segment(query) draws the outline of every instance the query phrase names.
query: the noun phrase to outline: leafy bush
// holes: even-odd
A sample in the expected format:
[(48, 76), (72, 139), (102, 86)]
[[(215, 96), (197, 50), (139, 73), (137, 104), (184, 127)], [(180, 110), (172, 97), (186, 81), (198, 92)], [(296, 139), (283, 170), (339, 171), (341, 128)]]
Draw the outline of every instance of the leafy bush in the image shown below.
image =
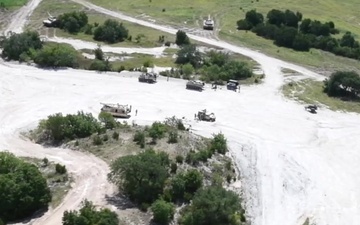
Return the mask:
[(199, 68), (201, 65), (202, 59), (202, 57), (201, 53), (197, 50), (196, 45), (192, 44), (191, 44), (181, 47), (180, 49), (177, 53), (177, 57), (175, 61), (175, 63), (180, 64), (185, 64), (189, 63), (195, 68)]
[(4, 222), (21, 219), (31, 215), (40, 209), (47, 207), (49, 202), (51, 201), (51, 194), (46, 181), (42, 176), (40, 172), (36, 166), (25, 162), (16, 157), (12, 154), (7, 152), (0, 152), (0, 217)]
[(189, 164), (195, 166), (200, 162), (207, 162), (208, 159), (212, 157), (213, 152), (210, 150), (201, 150), (197, 152), (191, 151), (187, 154), (185, 162)]
[(14, 33), (9, 37), (3, 40), (1, 46), (3, 49), (2, 54), (1, 52), (1, 57), (6, 60), (20, 60), (20, 56), (23, 56), (24, 59), (24, 55), (29, 57), (30, 58), (34, 57), (34, 51), (40, 49), (44, 46), (43, 45), (42, 41), (41, 41), (38, 33), (33, 31), (26, 31), (26, 32), (19, 34)]
[(175, 131), (171, 131), (170, 133), (169, 131), (168, 143), (177, 143), (178, 141), (178, 133)]
[(113, 129), (117, 127), (117, 123), (115, 119), (110, 113), (106, 112), (101, 112), (98, 117), (99, 121), (103, 124), (106, 129)]
[(166, 125), (160, 122), (154, 122), (148, 131), (150, 137), (152, 138), (154, 143), (156, 143), (156, 140), (159, 139), (163, 138), (167, 129), (166, 130)]
[(112, 69), (111, 63), (107, 60), (103, 61), (96, 59), (92, 62), (92, 63), (89, 68), (89, 70), (92, 70), (104, 72), (107, 71), (111, 71)]
[(175, 43), (179, 46), (185, 45), (189, 45), (190, 44), (190, 40), (186, 33), (187, 32), (181, 31), (183, 30), (178, 30), (176, 34), (176, 38)]
[(103, 136), (103, 141), (105, 142), (109, 140), (109, 136), (106, 134), (104, 135)]
[(170, 169), (171, 173), (176, 173), (177, 169), (177, 164), (173, 162), (174, 163), (171, 163)]
[(84, 138), (89, 136), (96, 132), (100, 131), (100, 124), (90, 113), (86, 114), (80, 110), (77, 114), (73, 115), (69, 114), (64, 116), (60, 113), (48, 116), (48, 117), (43, 123), (44, 128), (39, 123), (39, 130), (44, 129), (43, 131), (48, 134), (50, 139), (56, 142), (60, 142), (66, 140), (72, 140), (76, 138)]
[(218, 152), (216, 153), (225, 154), (228, 150), (227, 145), (227, 141), (222, 133), (217, 133), (219, 134), (214, 134), (212, 140), (211, 139), (209, 150), (213, 153)]
[[(184, 173), (179, 173), (174, 176), (170, 181), (170, 187), (171, 197), (173, 201), (182, 200), (190, 200), (192, 196), (203, 184), (203, 178), (202, 174), (198, 171), (194, 169), (192, 169)], [(186, 193), (187, 193), (188, 197), (184, 198)]]
[(135, 142), (143, 148), (145, 147), (145, 133), (142, 131), (136, 131), (134, 136), (133, 141)]
[(71, 46), (66, 44), (50, 43), (45, 45), (42, 49), (38, 51), (34, 59), (35, 63), (42, 67), (69, 67), (76, 68), (79, 66), (78, 61), (78, 52)]
[(182, 155), (177, 155), (176, 158), (176, 162), (182, 164), (184, 159)]
[(358, 94), (360, 93), (360, 75), (355, 72), (351, 71), (337, 71), (332, 74), (328, 80), (327, 78), (324, 82), (324, 92), (329, 96), (339, 97), (343, 97), (358, 98)]
[(185, 127), (181, 119), (179, 119), (174, 116), (173, 117), (167, 118), (166, 117), (164, 124), (165, 122), (165, 125), (175, 128), (179, 130), (185, 130)]
[(241, 201), (238, 195), (234, 192), (225, 190), (222, 186), (210, 186), (199, 190), (196, 192), (192, 201), (192, 204), (186, 208), (180, 220), (180, 224), (185, 225), (211, 225), (226, 224), (237, 225), (241, 224), (241, 221), (244, 221), (244, 212), (241, 207)]
[(66, 165), (61, 165), (57, 163), (55, 166), (56, 173), (61, 174), (65, 174), (67, 171), (66, 167), (64, 166)]
[(115, 131), (112, 135), (112, 137), (114, 140), (118, 140), (119, 138), (119, 133)]
[(88, 21), (88, 17), (85, 12), (76, 11), (72, 11), (74, 12), (65, 13), (59, 16), (58, 17), (57, 19), (59, 28), (64, 30), (70, 33), (77, 33), (83, 28), (87, 25)]
[(94, 32), (94, 40), (107, 42), (110, 43), (115, 43), (125, 41), (128, 36), (128, 31), (124, 26), (123, 24), (118, 22), (118, 21), (110, 19), (109, 19), (104, 22), (104, 24), (97, 27)]
[(120, 222), (116, 213), (106, 208), (104, 208), (100, 210), (96, 210), (96, 208), (93, 203), (85, 199), (82, 203), (82, 208), (78, 211), (65, 211), (63, 215), (62, 222), (63, 225), (95, 225), (93, 224), (102, 225), (118, 225), (119, 223)]
[(97, 135), (93, 137), (93, 144), (96, 145), (102, 145), (103, 143), (103, 139), (98, 135)]
[(163, 200), (158, 200), (154, 202), (151, 207), (151, 211), (153, 212), (153, 221), (161, 225), (167, 225), (173, 218), (175, 212), (175, 208), (174, 205)]
[(111, 171), (109, 175), (110, 181), (117, 185), (129, 198), (139, 204), (144, 203), (153, 203), (163, 191), (165, 182), (169, 175), (168, 170), (170, 160), (169, 159), (167, 153), (157, 153), (153, 150), (147, 150), (136, 155), (129, 155), (116, 159), (111, 165)]

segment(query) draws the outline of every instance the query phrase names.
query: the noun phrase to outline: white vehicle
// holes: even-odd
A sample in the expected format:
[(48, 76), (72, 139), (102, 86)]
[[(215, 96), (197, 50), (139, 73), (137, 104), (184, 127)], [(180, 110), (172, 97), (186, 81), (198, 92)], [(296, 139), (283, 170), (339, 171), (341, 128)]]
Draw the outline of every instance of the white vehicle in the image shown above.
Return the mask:
[(208, 30), (213, 30), (214, 28), (214, 20), (211, 19), (210, 16), (209, 14), (208, 19), (204, 20), (203, 23), (203, 29)]

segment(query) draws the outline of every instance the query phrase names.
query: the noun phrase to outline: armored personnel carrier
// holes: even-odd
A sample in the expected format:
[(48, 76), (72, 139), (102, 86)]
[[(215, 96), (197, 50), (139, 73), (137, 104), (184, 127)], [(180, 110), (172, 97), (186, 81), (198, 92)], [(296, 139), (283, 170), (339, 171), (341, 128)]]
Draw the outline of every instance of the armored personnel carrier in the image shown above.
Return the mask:
[(47, 27), (56, 27), (58, 24), (57, 18), (53, 16), (48, 13), (49, 16), (47, 20), (43, 20), (43, 25)]
[(201, 91), (203, 91), (204, 87), (204, 83), (203, 82), (190, 80), (186, 83), (186, 89)]
[(309, 106), (305, 106), (305, 110), (306, 110), (311, 113), (315, 114), (318, 112), (316, 110), (319, 108), (315, 105), (307, 105)]
[(113, 117), (118, 118), (130, 118), (129, 112), (130, 114), (131, 110), (131, 105), (130, 107), (127, 105), (114, 104), (106, 103), (100, 103), (104, 106), (101, 108), (101, 112), (106, 112), (110, 113)]
[(202, 110), (197, 113), (197, 117), (200, 121), (204, 121), (215, 122), (216, 118), (214, 113), (208, 113), (206, 109), (205, 109), (203, 110)]
[(138, 79), (139, 81), (140, 82), (150, 83), (154, 83), (158, 82), (156, 80), (157, 77), (155, 73), (142, 73), (139, 77)]
[(210, 17), (210, 14), (207, 19), (203, 21), (203, 29), (208, 30), (213, 30), (214, 28), (214, 19), (213, 21)]

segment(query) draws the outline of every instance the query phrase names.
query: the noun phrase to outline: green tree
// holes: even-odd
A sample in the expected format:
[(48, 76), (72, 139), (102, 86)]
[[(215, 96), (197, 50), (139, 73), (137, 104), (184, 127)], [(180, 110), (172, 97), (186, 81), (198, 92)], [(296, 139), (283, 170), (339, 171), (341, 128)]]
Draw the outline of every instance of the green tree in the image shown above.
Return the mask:
[(189, 45), (190, 44), (190, 40), (186, 33), (187, 32), (181, 31), (183, 30), (178, 30), (176, 34), (176, 38), (175, 43), (179, 46), (185, 45)]
[(127, 39), (129, 34), (128, 30), (125, 28), (123, 24), (118, 22), (118, 21), (110, 19), (109, 19), (104, 22), (104, 24), (97, 27), (94, 32), (94, 40), (107, 42), (110, 43), (114, 43), (121, 42)]
[(244, 212), (241, 207), (241, 201), (238, 195), (234, 192), (225, 190), (222, 186), (211, 186), (201, 189), (196, 192), (191, 205), (186, 208), (184, 213), (180, 220), (180, 224), (185, 225), (217, 225), (221, 224), (238, 225), (244, 220)]
[(228, 150), (227, 145), (227, 141), (225, 137), (222, 133), (217, 133), (219, 134), (213, 134), (213, 137), (210, 143), (210, 151), (213, 153), (217, 152), (221, 154), (225, 154)]
[(150, 137), (152, 138), (154, 143), (156, 143), (156, 140), (159, 139), (163, 138), (167, 129), (165, 125), (160, 122), (154, 122), (148, 131)]
[(116, 128), (118, 124), (117, 123), (115, 119), (110, 113), (106, 112), (101, 112), (98, 117), (99, 121), (105, 125), (103, 126), (107, 129), (112, 129)]
[(151, 211), (153, 212), (153, 221), (161, 225), (167, 225), (173, 218), (175, 212), (175, 208), (174, 205), (163, 200), (158, 200), (154, 202), (151, 207)]
[(200, 52), (197, 50), (196, 45), (192, 44), (188, 45), (186, 45), (181, 48), (177, 53), (177, 57), (175, 63), (180, 64), (185, 64), (189, 63), (195, 68), (199, 68), (201, 65), (202, 60), (203, 60)]
[(187, 79), (189, 79), (191, 74), (193, 74), (194, 70), (194, 67), (189, 63), (188, 63), (184, 65), (183, 64), (182, 69), (183, 73)]
[(263, 15), (260, 13), (256, 12), (256, 10), (251, 10), (247, 12), (245, 16), (246, 21), (248, 21), (252, 26), (253, 27), (259, 24), (263, 23), (264, 19)]
[(230, 59), (230, 57), (228, 53), (224, 53), (220, 51), (216, 51), (212, 50), (206, 54), (207, 57), (204, 63), (206, 65), (216, 65), (220, 67), (224, 66)]
[(82, 208), (78, 211), (65, 211), (63, 215), (62, 222), (63, 225), (118, 225), (119, 223), (120, 222), (116, 213), (111, 211), (111, 210), (105, 208), (100, 210), (97, 210), (93, 203), (85, 199), (82, 203)]
[(106, 60), (102, 61), (97, 59), (95, 59), (92, 63), (89, 68), (89, 70), (102, 71), (100, 72), (110, 71), (112, 70), (112, 66), (110, 62), (108, 61), (110, 60)]
[(172, 200), (175, 201), (184, 200), (185, 196), (186, 193), (191, 196), (200, 188), (202, 187), (203, 183), (203, 178), (202, 174), (198, 171), (194, 169), (189, 170), (189, 171), (176, 174), (170, 181), (170, 191)]
[(0, 152), (0, 217), (4, 222), (23, 218), (30, 216), (38, 210), (44, 208), (46, 208), (51, 200), (51, 194), (45, 178), (44, 179), (36, 166), (25, 162), (19, 159), (12, 154), (7, 152)]
[(278, 26), (281, 26), (285, 21), (285, 14), (281, 10), (273, 9), (269, 11), (267, 15), (268, 23)]
[(342, 37), (340, 41), (340, 46), (344, 47), (348, 47), (352, 48), (354, 47), (356, 42), (354, 36), (350, 33), (352, 32), (346, 32)]
[(78, 61), (78, 52), (71, 46), (66, 44), (50, 43), (52, 44), (47, 44), (40, 50), (39, 50), (34, 59), (35, 63), (42, 67), (69, 67), (76, 68), (79, 66)]
[(165, 182), (169, 175), (168, 170), (170, 160), (166, 154), (157, 153), (153, 150), (147, 150), (136, 155), (131, 155), (122, 157), (115, 160), (111, 165), (111, 171), (109, 174), (110, 181), (116, 184), (130, 199), (139, 204), (146, 203), (153, 203), (163, 191)]
[(56, 173), (61, 174), (65, 174), (67, 171), (66, 167), (64, 166), (66, 165), (61, 165), (57, 163), (55, 166)]
[(56, 144), (65, 140), (72, 140), (76, 138), (82, 138), (90, 136), (92, 134), (100, 131), (100, 123), (89, 113), (87, 114), (81, 111), (80, 111), (75, 115), (69, 114), (64, 116), (60, 113), (48, 116), (48, 118), (42, 123), (40, 123), (38, 128), (44, 133), (48, 135), (48, 139), (53, 140)]
[(240, 30), (250, 30), (254, 27), (253, 26), (249, 21), (245, 19), (240, 19), (242, 20), (238, 20), (237, 23), (237, 29)]
[(299, 33), (295, 36), (293, 43), (292, 48), (298, 51), (309, 51), (310, 47), (310, 42), (306, 35)]
[(94, 50), (95, 59), (102, 61), (103, 61), (105, 60), (104, 53), (102, 50), (100, 45), (97, 45), (99, 46), (95, 49)]
[(294, 12), (290, 10), (286, 10), (284, 13), (284, 25), (286, 26), (295, 27), (293, 28), (298, 28), (298, 24), (300, 20), (299, 21), (299, 16), (294, 13)]
[(2, 42), (0, 47), (4, 48), (1, 54), (1, 57), (6, 60), (20, 60), (20, 56), (24, 54), (30, 58), (32, 58), (34, 55), (35, 50), (42, 49), (43, 45), (42, 41), (41, 41), (38, 33), (33, 31), (26, 31), (26, 32), (19, 34), (13, 34), (9, 37), (4, 39)]
[(228, 61), (222, 68), (226, 74), (228, 79), (234, 79), (236, 80), (248, 78), (252, 76), (253, 75), (252, 71), (249, 67), (247, 63), (233, 60), (229, 61)]
[(326, 79), (324, 83), (324, 92), (328, 94), (329, 96), (348, 97), (357, 98), (359, 93), (360, 93), (360, 76), (356, 72), (350, 71), (337, 71), (332, 74), (329, 79)]
[(74, 12), (65, 13), (59, 16), (58, 16), (57, 20), (59, 28), (64, 30), (70, 33), (77, 33), (88, 24), (88, 17), (86, 13), (84, 12), (76, 11), (72, 11)]
[(292, 27), (283, 27), (279, 29), (278, 29), (275, 35), (275, 44), (279, 46), (291, 48), (293, 45), (293, 43), (298, 32), (296, 31), (298, 30)]
[(304, 19), (301, 23), (299, 28), (302, 33), (306, 34), (310, 33), (310, 29), (312, 21), (313, 20), (306, 18), (308, 19)]
[(142, 131), (136, 131), (134, 135), (133, 141), (135, 142), (143, 148), (145, 147), (145, 133)]

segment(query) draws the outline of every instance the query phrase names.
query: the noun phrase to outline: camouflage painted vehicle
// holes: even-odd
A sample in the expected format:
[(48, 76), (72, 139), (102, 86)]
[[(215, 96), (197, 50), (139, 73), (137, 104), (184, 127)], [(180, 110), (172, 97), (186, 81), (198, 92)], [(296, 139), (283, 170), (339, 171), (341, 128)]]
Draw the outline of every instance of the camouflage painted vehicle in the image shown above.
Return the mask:
[(113, 117), (118, 118), (130, 118), (129, 112), (130, 114), (131, 110), (131, 106), (125, 105), (116, 104), (104, 103), (100, 103), (104, 106), (101, 108), (101, 112), (106, 112), (110, 113)]
[(138, 77), (139, 82), (150, 83), (156, 83), (157, 81), (156, 82), (157, 75), (154, 73), (142, 73), (139, 77), (139, 79)]
[(201, 91), (205, 90), (204, 89), (204, 85), (206, 84), (202, 83), (204, 82), (198, 81), (189, 80), (186, 84), (186, 89)]
[(197, 113), (197, 117), (200, 121), (204, 121), (215, 122), (216, 118), (214, 113), (208, 113), (206, 109), (205, 109), (203, 110), (202, 110)]

